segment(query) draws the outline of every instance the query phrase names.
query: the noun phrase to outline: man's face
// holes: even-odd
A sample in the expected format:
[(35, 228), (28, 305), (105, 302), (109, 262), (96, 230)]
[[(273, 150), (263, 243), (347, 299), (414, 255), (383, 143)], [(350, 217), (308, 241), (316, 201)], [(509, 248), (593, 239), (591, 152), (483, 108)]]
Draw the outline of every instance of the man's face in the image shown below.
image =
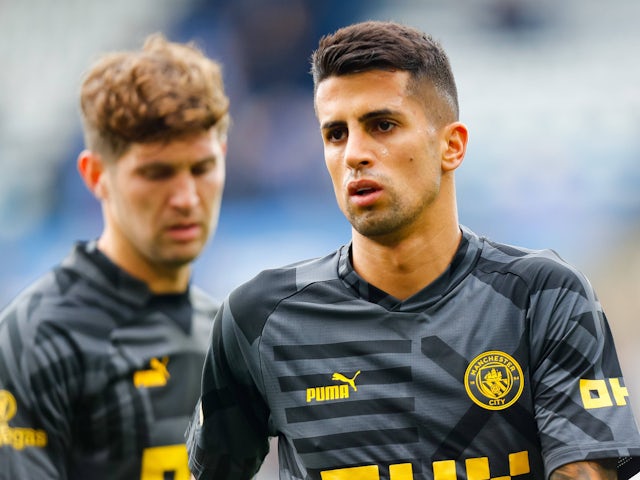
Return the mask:
[(140, 267), (150, 270), (177, 270), (189, 264), (199, 255), (217, 224), (225, 178), (225, 147), (216, 129), (190, 135), (167, 142), (157, 142), (133, 145), (123, 156), (107, 166), (103, 175), (100, 193), (105, 214), (105, 238), (110, 243), (109, 251), (115, 262), (134, 273)]
[(365, 237), (393, 238), (410, 234), (412, 230), (438, 220), (430, 217), (430, 206), (438, 197), (442, 175), (441, 156), (443, 145), (442, 132), (428, 118), (425, 101), (407, 92), (408, 73), (401, 71), (394, 72), (375, 70), (362, 73), (329, 77), (318, 85), (315, 100), (316, 113), (320, 123), (324, 146), (325, 159), (339, 206), (356, 231)]

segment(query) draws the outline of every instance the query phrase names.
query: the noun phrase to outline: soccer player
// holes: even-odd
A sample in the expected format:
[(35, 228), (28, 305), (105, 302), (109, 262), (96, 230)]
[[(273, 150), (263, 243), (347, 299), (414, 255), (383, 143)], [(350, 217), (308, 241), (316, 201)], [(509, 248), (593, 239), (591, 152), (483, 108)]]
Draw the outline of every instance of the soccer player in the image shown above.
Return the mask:
[(312, 58), (315, 107), (323, 140), (325, 160), (340, 208), (352, 226), (352, 241), (325, 257), (267, 271), (232, 291), (217, 314), (204, 370), (201, 398), (188, 431), (189, 464), (196, 479), (248, 479), (260, 468), (270, 436), (277, 436), (281, 479), (350, 480), (626, 479), (638, 470), (640, 439), (607, 321), (586, 278), (550, 250), (536, 251), (497, 243), (479, 236), (458, 223), (454, 176), (466, 153), (468, 130), (459, 120), (456, 87), (446, 53), (430, 36), (407, 26), (384, 22), (366, 22), (349, 26), (323, 38)]
[(189, 477), (184, 432), (199, 395), (200, 375), (212, 319), (219, 305), (190, 283), (192, 264), (216, 229), (225, 177), (225, 160), (229, 102), (224, 91), (220, 65), (203, 54), (195, 45), (169, 42), (159, 33), (149, 37), (140, 51), (106, 53), (90, 68), (82, 84), (80, 98), (86, 148), (76, 162), (82, 179), (101, 204), (105, 227), (97, 240), (77, 243), (66, 259), (13, 300), (0, 316), (0, 478), (7, 480), (185, 479)]

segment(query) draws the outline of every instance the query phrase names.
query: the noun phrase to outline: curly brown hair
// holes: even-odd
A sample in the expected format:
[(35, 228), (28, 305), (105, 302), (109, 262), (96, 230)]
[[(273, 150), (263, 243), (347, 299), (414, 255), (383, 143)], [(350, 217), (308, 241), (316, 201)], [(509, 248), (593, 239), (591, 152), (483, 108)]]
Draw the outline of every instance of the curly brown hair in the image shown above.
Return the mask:
[(229, 100), (225, 94), (220, 64), (208, 58), (193, 43), (183, 44), (167, 41), (163, 35), (156, 33), (147, 38), (141, 50), (105, 54), (88, 70), (81, 87), (80, 102), (86, 147), (109, 160), (116, 159), (126, 152), (131, 144), (173, 139), (191, 133), (208, 130), (215, 125), (221, 135), (226, 135), (229, 122)]

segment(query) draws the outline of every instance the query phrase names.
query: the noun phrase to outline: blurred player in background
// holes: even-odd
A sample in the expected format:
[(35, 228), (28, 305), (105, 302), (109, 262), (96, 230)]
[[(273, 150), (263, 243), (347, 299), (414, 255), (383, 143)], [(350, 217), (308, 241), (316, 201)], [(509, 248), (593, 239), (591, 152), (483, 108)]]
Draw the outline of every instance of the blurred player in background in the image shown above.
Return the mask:
[(264, 272), (231, 293), (217, 315), (203, 375), (203, 392), (189, 431), (190, 466), (196, 479), (249, 479), (258, 470), (267, 451), (269, 436), (277, 436), (281, 479), (345, 480), (568, 479), (626, 479), (639, 470), (640, 440), (606, 318), (586, 278), (549, 250), (534, 251), (493, 242), (458, 224), (454, 176), (466, 153), (468, 129), (459, 119), (457, 89), (446, 53), (430, 36), (409, 27), (387, 22), (367, 22), (346, 27), (322, 39), (313, 57), (315, 107), (323, 139), (325, 160), (340, 208), (352, 225), (352, 241), (328, 256)]
[(80, 99), (86, 147), (76, 162), (81, 178), (102, 205), (104, 230), (96, 241), (79, 242), (60, 264), (13, 300), (0, 316), (0, 478), (5, 479), (111, 479), (115, 480), (189, 478), (183, 434), (199, 393), (200, 375), (212, 318), (219, 305), (190, 283), (192, 264), (216, 229), (225, 179), (225, 163), (229, 100), (225, 95), (220, 65), (203, 54), (195, 45), (168, 42), (160, 33), (149, 37), (140, 51), (106, 53), (92, 66), (82, 84)]

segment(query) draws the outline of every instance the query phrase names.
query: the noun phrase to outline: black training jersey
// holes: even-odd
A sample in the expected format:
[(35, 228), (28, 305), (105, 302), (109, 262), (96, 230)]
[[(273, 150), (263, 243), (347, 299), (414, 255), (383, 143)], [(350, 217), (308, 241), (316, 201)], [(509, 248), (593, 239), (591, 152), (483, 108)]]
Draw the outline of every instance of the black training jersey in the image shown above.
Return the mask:
[(640, 439), (606, 319), (587, 280), (550, 251), (531, 251), (490, 242), (463, 228), (463, 240), (449, 268), (433, 283), (407, 300), (399, 301), (362, 280), (350, 265), (348, 245), (327, 257), (267, 271), (232, 292), (217, 314), (204, 370), (202, 397), (187, 434), (190, 466), (198, 479), (248, 479), (256, 472), (268, 450), (267, 436), (279, 436), (280, 480), (412, 480), (416, 479), (445, 480), (542, 480), (564, 463), (607, 457), (620, 458), (620, 479), (636, 472), (634, 456), (640, 456)]
[(153, 295), (144, 284), (119, 269), (95, 248), (95, 243), (81, 243), (62, 263), (17, 297), (0, 315), (0, 478), (4, 480), (103, 480), (133, 480), (188, 479), (187, 454), (183, 434), (200, 392), (200, 379), (211, 322), (218, 305), (192, 286), (186, 294)]

